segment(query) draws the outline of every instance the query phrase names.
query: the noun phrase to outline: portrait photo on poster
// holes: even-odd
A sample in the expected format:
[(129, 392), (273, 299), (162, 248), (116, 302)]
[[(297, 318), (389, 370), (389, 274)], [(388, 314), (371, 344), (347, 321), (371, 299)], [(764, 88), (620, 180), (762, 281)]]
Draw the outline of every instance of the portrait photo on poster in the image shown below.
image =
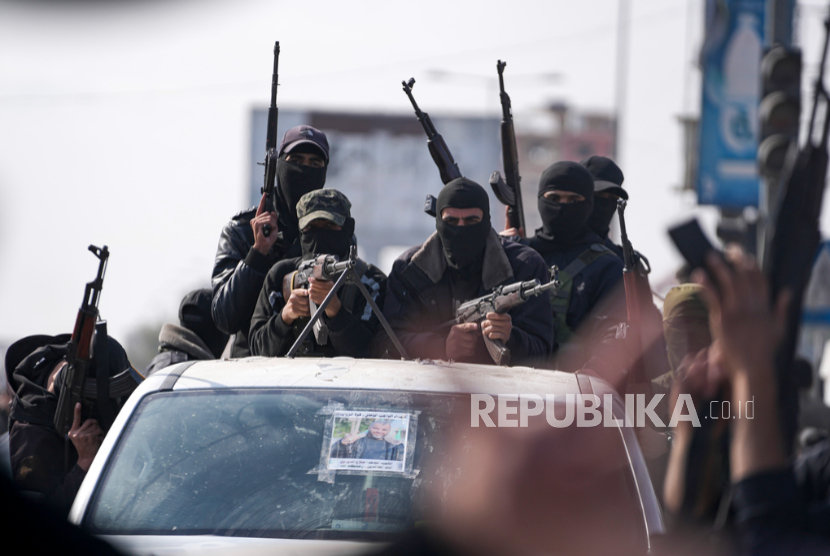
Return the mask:
[(404, 472), (409, 450), (409, 426), (410, 414), (406, 413), (375, 411), (354, 411), (340, 410), (333, 413), (332, 434), (325, 440), (329, 443), (328, 450), (329, 457), (326, 468), (331, 471), (357, 471)]

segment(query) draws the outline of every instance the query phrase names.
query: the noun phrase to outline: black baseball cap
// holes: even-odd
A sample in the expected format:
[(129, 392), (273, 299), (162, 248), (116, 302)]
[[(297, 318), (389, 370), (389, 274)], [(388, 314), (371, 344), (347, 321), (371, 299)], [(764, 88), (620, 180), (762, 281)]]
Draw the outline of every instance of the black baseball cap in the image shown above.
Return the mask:
[(289, 153), (300, 145), (310, 144), (315, 146), (321, 150), (327, 164), (329, 160), (329, 147), (326, 135), (321, 131), (311, 126), (305, 125), (301, 125), (289, 129), (285, 134), (279, 148), (278, 156), (282, 156), (285, 153)]
[(625, 200), (629, 198), (627, 193), (622, 186), (624, 179), (623, 173), (613, 160), (607, 157), (601, 156), (592, 156), (581, 161), (580, 164), (586, 168), (590, 172), (594, 179), (594, 189), (595, 193), (602, 192), (607, 192), (612, 193)]

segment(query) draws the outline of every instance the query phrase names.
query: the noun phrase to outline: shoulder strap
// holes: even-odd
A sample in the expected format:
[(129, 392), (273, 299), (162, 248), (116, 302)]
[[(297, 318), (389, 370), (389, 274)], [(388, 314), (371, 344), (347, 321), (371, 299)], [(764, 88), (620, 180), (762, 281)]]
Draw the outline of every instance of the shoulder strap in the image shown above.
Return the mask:
[(606, 255), (616, 256), (609, 248), (601, 244), (594, 243), (559, 273), (560, 287), (551, 293), (551, 302), (554, 313), (554, 341), (557, 348), (568, 341), (571, 337), (573, 332), (567, 322), (567, 315), (573, 290), (573, 281), (574, 277), (595, 261)]
[(617, 256), (607, 247), (598, 243), (594, 243), (587, 249), (580, 254), (578, 258), (571, 262), (562, 272), (566, 274), (568, 278), (572, 279), (577, 274), (581, 272), (585, 268), (604, 255), (610, 255)]

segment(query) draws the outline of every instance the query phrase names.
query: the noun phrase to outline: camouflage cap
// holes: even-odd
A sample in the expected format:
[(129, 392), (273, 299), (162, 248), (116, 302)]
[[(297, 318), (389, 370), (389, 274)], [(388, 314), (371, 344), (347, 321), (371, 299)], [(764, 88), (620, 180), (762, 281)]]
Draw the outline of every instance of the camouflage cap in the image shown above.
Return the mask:
[(683, 284), (672, 289), (667, 293), (663, 307), (664, 320), (663, 325), (668, 357), (671, 368), (675, 371), (679, 368), (681, 362), (686, 355), (695, 353), (710, 345), (712, 341), (708, 318), (708, 309), (702, 298), (703, 287), (697, 284)]
[(702, 298), (703, 286), (691, 283), (687, 283), (672, 288), (666, 295), (663, 307), (663, 317), (664, 321), (670, 321), (679, 317), (703, 320), (708, 322), (708, 309)]
[(339, 226), (343, 226), (347, 218), (351, 217), (350, 212), (351, 204), (347, 197), (339, 191), (334, 189), (322, 189), (303, 194), (297, 205), (297, 212), (300, 231), (315, 219), (324, 219), (332, 221)]

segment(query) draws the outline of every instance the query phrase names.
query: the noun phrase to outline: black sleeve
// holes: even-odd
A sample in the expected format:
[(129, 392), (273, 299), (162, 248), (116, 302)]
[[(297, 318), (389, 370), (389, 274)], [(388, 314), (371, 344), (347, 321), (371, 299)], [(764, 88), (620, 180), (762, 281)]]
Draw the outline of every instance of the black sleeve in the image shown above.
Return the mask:
[(294, 340), (291, 326), (282, 321), (281, 312), (286, 303), (282, 291), (282, 283), (285, 275), (296, 270), (295, 260), (289, 259), (276, 264), (268, 273), (261, 289), (254, 309), (248, 336), (249, 345), (252, 355), (273, 356), (281, 356), (288, 352)]
[[(354, 292), (352, 307), (341, 306), (341, 309), (335, 317), (329, 319), (324, 313), (322, 317), (329, 328), (329, 338), (333, 347), (339, 355), (355, 357), (370, 357), (373, 338), (380, 324), (378, 319), (361, 293)], [(381, 306), (386, 292), (387, 279), (384, 273), (374, 266), (370, 266), (361, 278), (361, 282), (367, 290), (375, 303)]]
[(806, 505), (798, 490), (792, 470), (788, 468), (764, 472), (745, 478), (734, 486), (734, 504), (742, 547), (742, 554), (753, 555), (801, 554), (828, 554), (829, 545), (808, 536), (806, 529), (807, 517)]
[[(508, 311), (512, 321), (512, 331), (506, 346), (511, 350), (511, 364), (515, 365), (541, 363), (549, 358), (553, 349), (553, 320), (549, 293), (543, 293)], [(539, 254), (529, 248), (524, 248), (516, 260), (517, 264), (513, 265), (514, 275), (517, 281), (526, 281), (536, 279), (542, 284), (550, 282), (550, 276), (545, 262)]]
[(599, 309), (597, 316), (602, 316), (617, 322), (623, 322), (627, 318), (624, 292), (622, 279), (623, 275), (623, 263), (618, 257), (604, 256), (602, 260), (604, 264), (600, 270), (590, 307)]
[(218, 245), (212, 276), (213, 299), (212, 304), (212, 315), (217, 328), (226, 333), (233, 334), (245, 328), (254, 309), (266, 275), (273, 260), (253, 249), (253, 234), (247, 219), (231, 221), (223, 228)]
[[(66, 440), (60, 437), (54, 430), (44, 426), (22, 422), (14, 422), (9, 434), (10, 461), (15, 485), (21, 490), (38, 493), (43, 496), (44, 503), (66, 516), (85, 476), (86, 472), (75, 464), (77, 453), (70, 442), (68, 449), (69, 453), (69, 462), (65, 461), (64, 449)], [(65, 471), (68, 462), (69, 472)]]
[[(404, 253), (394, 264), (388, 280), (386, 296), (382, 307), (384, 315), (408, 354), (409, 358), (420, 358), (440, 360), (446, 360), (446, 333), (442, 334), (435, 332), (422, 332), (423, 322), (426, 320), (412, 293), (408, 290), (401, 277), (402, 272), (409, 262)], [(379, 330), (379, 337), (380, 355), (387, 354), (391, 357), (397, 358), (397, 351), (383, 330)]]
[[(625, 294), (622, 278), (623, 263), (616, 255), (606, 254), (596, 260), (583, 271), (587, 273), (585, 277), (586, 292), (590, 292), (590, 297), (584, 300), (583, 310), (586, 311), (575, 322), (574, 330), (587, 342), (611, 342), (615, 336), (615, 329), (621, 323), (627, 321), (627, 312)], [(594, 354), (584, 353), (585, 359), (592, 359)]]

